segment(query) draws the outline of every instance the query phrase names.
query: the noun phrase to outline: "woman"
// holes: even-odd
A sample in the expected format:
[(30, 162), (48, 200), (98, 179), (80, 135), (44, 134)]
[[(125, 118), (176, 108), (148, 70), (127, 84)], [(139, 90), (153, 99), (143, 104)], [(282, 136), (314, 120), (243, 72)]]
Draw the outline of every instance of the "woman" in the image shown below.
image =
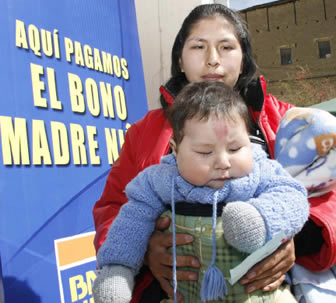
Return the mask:
[[(171, 78), (164, 87), (160, 87), (162, 109), (151, 111), (128, 130), (124, 145), (119, 158), (114, 164), (108, 177), (103, 194), (95, 206), (93, 212), (96, 229), (95, 245), (97, 250), (105, 239), (109, 226), (117, 215), (122, 204), (127, 202), (124, 192), (125, 185), (147, 166), (159, 163), (161, 157), (169, 152), (169, 140), (172, 134), (172, 129), (166, 117), (170, 104), (174, 101), (174, 97), (187, 83), (207, 80), (223, 82), (239, 91), (249, 107), (251, 115), (255, 123), (253, 139), (263, 144), (270, 157), (274, 158), (274, 145), (275, 133), (281, 118), (291, 105), (279, 101), (271, 95), (265, 95), (266, 85), (262, 77), (256, 77), (256, 65), (252, 55), (249, 33), (237, 13), (222, 5), (212, 4), (197, 6), (185, 19), (174, 43), (172, 54)], [(159, 289), (157, 282), (153, 282), (153, 274), (166, 294), (172, 297), (173, 291), (169, 282), (172, 276), (172, 259), (166, 248), (171, 247), (171, 235), (160, 233), (171, 225), (168, 218), (157, 221), (157, 232), (153, 234), (147, 251), (146, 262), (150, 270), (145, 268), (139, 275), (132, 302), (159, 302), (155, 297), (155, 291)], [(285, 273), (293, 266), (295, 258), (293, 241), (289, 241), (268, 258), (251, 269), (239, 282), (246, 285), (247, 293), (259, 289), (266, 291), (273, 290), (281, 285), (285, 278)], [(321, 229), (310, 219), (298, 238), (300, 251), (296, 251), (296, 255), (318, 254), (322, 247), (323, 254), (327, 257), (327, 264), (319, 264), (322, 268), (336, 263), (336, 248), (323, 244)], [(198, 260), (191, 256), (179, 256), (176, 266), (200, 267)], [(177, 277), (182, 280), (196, 280), (195, 272), (189, 271), (179, 271)], [(322, 201), (326, 204), (336, 200), (336, 193), (334, 192), (319, 198), (318, 206)], [(180, 234), (176, 240), (179, 245), (189, 243), (194, 239), (186, 234)], [(301, 257), (302, 263), (315, 265), (319, 255), (315, 258)], [(317, 220), (320, 226), (325, 227), (320, 216)], [(316, 220), (316, 213), (322, 213), (320, 208), (311, 218)], [(332, 243), (336, 243), (336, 233), (327, 233), (335, 237)], [(311, 241), (305, 241), (307, 235)], [(311, 247), (305, 243), (314, 243)]]

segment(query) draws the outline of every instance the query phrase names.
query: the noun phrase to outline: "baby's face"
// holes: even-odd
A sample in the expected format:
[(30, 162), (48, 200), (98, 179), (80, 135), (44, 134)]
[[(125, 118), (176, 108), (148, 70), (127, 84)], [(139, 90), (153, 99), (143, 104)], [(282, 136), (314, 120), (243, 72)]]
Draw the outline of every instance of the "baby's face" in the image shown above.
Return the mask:
[(251, 172), (253, 165), (253, 158), (250, 141), (246, 127), (242, 118), (235, 116), (233, 120), (220, 117), (216, 117), (216, 115), (211, 115), (208, 120), (201, 120), (197, 117), (186, 121), (184, 128), (184, 136), (177, 149), (173, 141), (172, 145), (173, 151), (176, 156), (179, 171), (182, 177), (190, 183), (199, 186), (207, 186), (216, 189), (221, 188), (227, 180), (244, 176)]

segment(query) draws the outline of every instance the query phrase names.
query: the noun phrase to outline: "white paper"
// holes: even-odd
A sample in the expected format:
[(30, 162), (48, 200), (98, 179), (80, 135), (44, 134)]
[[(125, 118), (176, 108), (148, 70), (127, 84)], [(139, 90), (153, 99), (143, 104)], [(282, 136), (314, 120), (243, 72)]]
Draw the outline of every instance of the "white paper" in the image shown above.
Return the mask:
[(280, 245), (284, 243), (285, 236), (284, 232), (279, 232), (267, 243), (262, 247), (254, 252), (250, 255), (241, 263), (232, 269), (230, 271), (230, 275), (231, 277), (229, 281), (231, 285), (235, 284), (239, 279), (247, 273), (249, 269), (253, 267), (254, 265), (262, 260), (274, 252)]

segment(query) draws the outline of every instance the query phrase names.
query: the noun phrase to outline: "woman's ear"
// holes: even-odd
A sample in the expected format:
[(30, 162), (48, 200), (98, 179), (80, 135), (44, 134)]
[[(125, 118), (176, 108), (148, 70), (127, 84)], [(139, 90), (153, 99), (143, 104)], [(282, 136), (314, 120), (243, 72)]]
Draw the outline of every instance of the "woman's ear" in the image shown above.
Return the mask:
[(179, 59), (179, 65), (181, 72), (184, 72), (183, 65), (181, 57)]
[(170, 148), (172, 149), (172, 153), (176, 156), (176, 150), (177, 152), (176, 144), (173, 138), (170, 138), (169, 141)]
[(242, 60), (240, 68), (240, 73), (239, 74), (241, 75), (243, 71), (243, 60)]

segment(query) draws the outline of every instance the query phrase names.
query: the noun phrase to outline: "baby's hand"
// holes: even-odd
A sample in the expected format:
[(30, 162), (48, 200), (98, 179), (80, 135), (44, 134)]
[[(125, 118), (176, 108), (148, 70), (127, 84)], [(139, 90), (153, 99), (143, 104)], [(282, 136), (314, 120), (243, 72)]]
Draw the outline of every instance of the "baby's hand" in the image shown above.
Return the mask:
[(223, 208), (222, 219), (222, 223), (224, 232), (224, 236), (226, 240), (230, 245), (243, 252), (251, 253), (264, 245), (266, 240), (266, 227), (262, 217), (255, 207), (245, 202), (230, 202)]
[(95, 303), (129, 303), (132, 297), (132, 293), (134, 285), (134, 272), (129, 268), (124, 266), (116, 265), (105, 265), (102, 270), (100, 274), (98, 274), (93, 286), (93, 297)]

